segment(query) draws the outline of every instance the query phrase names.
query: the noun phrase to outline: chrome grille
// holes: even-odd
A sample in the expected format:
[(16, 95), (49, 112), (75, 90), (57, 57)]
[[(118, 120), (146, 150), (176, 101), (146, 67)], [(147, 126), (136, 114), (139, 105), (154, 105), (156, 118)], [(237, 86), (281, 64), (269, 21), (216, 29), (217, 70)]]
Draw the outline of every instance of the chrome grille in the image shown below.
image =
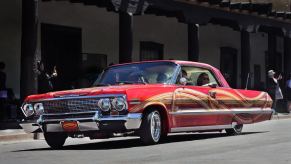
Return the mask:
[(44, 101), (43, 103), (44, 109), (44, 113), (47, 114), (69, 113), (84, 112), (89, 112), (96, 111), (99, 109), (98, 106), (98, 99), (88, 98), (84, 99), (68, 99), (58, 100)]
[(57, 115), (59, 114), (53, 115), (43, 115), (43, 119), (45, 120), (50, 119), (72, 119), (76, 118), (80, 119), (81, 118), (91, 118), (96, 114), (94, 113), (86, 113), (82, 114), (67, 114), (65, 115), (61, 114)]

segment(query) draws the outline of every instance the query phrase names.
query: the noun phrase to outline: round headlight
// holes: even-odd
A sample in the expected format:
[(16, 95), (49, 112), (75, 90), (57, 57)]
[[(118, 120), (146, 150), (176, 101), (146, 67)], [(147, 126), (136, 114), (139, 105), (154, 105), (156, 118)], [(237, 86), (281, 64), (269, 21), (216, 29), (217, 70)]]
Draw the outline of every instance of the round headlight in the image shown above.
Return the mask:
[(37, 103), (34, 105), (34, 109), (37, 115), (42, 115), (44, 112), (44, 108), (42, 103)]
[(34, 113), (33, 105), (31, 104), (25, 104), (22, 109), (23, 109), (23, 112), (26, 117), (32, 116)]
[(111, 106), (110, 99), (108, 98), (104, 98), (106, 99), (101, 99), (98, 101), (98, 105), (101, 110), (106, 112), (110, 110)]
[(122, 98), (117, 98), (113, 99), (112, 103), (114, 107), (117, 111), (121, 111), (125, 109), (126, 107), (126, 101)]

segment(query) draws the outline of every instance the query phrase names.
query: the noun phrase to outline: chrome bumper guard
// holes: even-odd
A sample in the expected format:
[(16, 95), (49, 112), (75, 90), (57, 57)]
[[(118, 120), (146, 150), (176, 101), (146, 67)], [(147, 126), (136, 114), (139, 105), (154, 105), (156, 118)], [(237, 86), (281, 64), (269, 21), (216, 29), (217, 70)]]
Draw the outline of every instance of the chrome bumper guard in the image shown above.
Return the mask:
[(142, 121), (142, 114), (140, 113), (130, 113), (126, 115), (118, 116), (100, 116), (98, 112), (96, 112), (96, 113), (93, 117), (89, 118), (77, 118), (55, 119), (50, 119), (44, 120), (42, 115), (36, 120), (28, 120), (21, 123), (20, 124), (24, 131), (28, 133), (33, 133), (40, 132), (44, 131), (43, 127), (45, 126), (45, 131), (48, 132), (64, 132), (64, 131), (61, 124), (62, 121), (77, 121), (78, 123), (79, 130), (80, 132), (91, 131), (98, 131), (103, 129), (98, 125), (103, 122), (106, 122), (106, 124), (110, 125), (111, 121), (113, 123), (119, 121), (121, 121), (126, 130), (132, 130), (139, 129)]

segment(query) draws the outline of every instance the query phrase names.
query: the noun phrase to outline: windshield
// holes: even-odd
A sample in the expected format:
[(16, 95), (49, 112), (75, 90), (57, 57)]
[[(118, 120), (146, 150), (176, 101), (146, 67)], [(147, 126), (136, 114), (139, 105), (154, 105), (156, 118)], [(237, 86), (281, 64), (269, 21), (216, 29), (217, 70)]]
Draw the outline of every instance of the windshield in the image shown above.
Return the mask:
[(104, 72), (94, 84), (96, 86), (105, 85), (126, 84), (165, 84), (171, 83), (173, 81), (175, 71), (178, 66), (174, 63), (170, 62), (145, 62), (147, 63), (128, 64), (126, 65), (114, 66), (107, 69)]

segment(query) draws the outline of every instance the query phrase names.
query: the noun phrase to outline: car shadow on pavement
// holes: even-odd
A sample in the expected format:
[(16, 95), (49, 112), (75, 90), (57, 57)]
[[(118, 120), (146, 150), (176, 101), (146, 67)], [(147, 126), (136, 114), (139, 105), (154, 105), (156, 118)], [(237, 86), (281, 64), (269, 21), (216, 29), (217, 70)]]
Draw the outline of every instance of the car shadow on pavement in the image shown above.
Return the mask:
[[(101, 141), (102, 142), (90, 143), (74, 145), (70, 145), (64, 146), (62, 150), (101, 150), (120, 149), (136, 147), (145, 147), (148, 145), (144, 145), (139, 138), (127, 139), (122, 138), (124, 139), (119, 140)], [(225, 133), (184, 133), (182, 134), (178, 134), (170, 135), (161, 141), (159, 144), (167, 144), (180, 142), (191, 141), (203, 140), (216, 138), (227, 137), (236, 137), (234, 136), (230, 136)], [(14, 151), (14, 152), (33, 151), (44, 151), (53, 150), (49, 147), (47, 148), (31, 149)], [(269, 132), (267, 131), (262, 131), (260, 132), (247, 132), (240, 134), (243, 135), (248, 135)]]

